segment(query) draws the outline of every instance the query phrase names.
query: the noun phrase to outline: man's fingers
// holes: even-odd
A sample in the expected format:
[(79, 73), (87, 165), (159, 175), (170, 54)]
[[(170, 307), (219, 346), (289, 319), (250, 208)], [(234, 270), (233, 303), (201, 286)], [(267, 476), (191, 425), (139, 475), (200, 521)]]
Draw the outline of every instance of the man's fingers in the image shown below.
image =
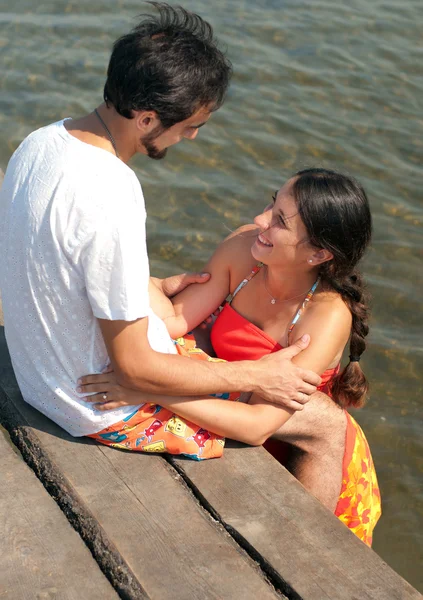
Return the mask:
[(298, 374), (301, 379), (307, 384), (311, 384), (311, 385), (316, 387), (320, 385), (322, 381), (321, 377), (314, 372), (313, 371), (304, 369), (300, 369), (299, 373)]
[(181, 290), (191, 284), (196, 283), (203, 283), (207, 282), (210, 278), (210, 273), (185, 273), (175, 277), (175, 281), (179, 278), (179, 286), (178, 286)]
[(310, 341), (310, 336), (307, 334), (305, 334), (293, 344), (281, 351), (286, 359), (291, 359), (298, 354), (308, 346)]
[(290, 400), (289, 402), (288, 400), (285, 406), (287, 406), (285, 407), (296, 412), (301, 411), (304, 409), (304, 405), (302, 403), (294, 401), (295, 400)]
[(169, 298), (182, 291), (188, 286), (194, 283), (203, 283), (207, 282), (210, 278), (210, 273), (182, 273), (182, 274), (171, 276), (162, 280), (161, 285), (163, 293)]
[(298, 388), (299, 391), (304, 393), (308, 395), (310, 395), (316, 392), (317, 388), (317, 386), (316, 385), (312, 385), (303, 381)]
[(210, 273), (196, 273), (192, 274), (187, 274), (187, 278), (192, 278), (192, 281), (189, 281), (189, 283), (204, 283), (210, 279)]
[(304, 409), (304, 405), (310, 400), (310, 395), (307, 394), (302, 392), (297, 392), (292, 398), (291, 400), (287, 402), (286, 406), (292, 410), (296, 411), (300, 411)]
[(308, 394), (301, 392), (297, 392), (297, 393), (293, 399), (296, 403), (297, 402), (302, 405), (306, 404), (310, 399), (310, 397)]

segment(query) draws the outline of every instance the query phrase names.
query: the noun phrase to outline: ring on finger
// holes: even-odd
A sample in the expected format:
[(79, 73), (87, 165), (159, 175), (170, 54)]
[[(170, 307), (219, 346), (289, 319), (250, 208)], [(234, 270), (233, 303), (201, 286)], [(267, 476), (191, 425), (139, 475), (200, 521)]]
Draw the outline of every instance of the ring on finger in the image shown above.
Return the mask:
[(103, 394), (102, 398), (104, 398), (102, 399), (106, 401), (107, 399), (107, 394)]

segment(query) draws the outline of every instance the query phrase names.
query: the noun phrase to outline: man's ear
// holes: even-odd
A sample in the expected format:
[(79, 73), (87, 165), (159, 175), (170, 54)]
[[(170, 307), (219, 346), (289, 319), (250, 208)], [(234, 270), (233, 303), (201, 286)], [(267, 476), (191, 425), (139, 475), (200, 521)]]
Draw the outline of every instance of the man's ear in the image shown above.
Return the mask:
[(329, 251), (325, 249), (318, 249), (320, 250), (316, 250), (310, 258), (309, 261), (311, 263), (315, 266), (316, 265), (321, 264), (330, 260), (333, 259), (333, 254)]
[(134, 111), (134, 116), (137, 128), (143, 135), (147, 135), (157, 127), (160, 123), (160, 119), (155, 111)]

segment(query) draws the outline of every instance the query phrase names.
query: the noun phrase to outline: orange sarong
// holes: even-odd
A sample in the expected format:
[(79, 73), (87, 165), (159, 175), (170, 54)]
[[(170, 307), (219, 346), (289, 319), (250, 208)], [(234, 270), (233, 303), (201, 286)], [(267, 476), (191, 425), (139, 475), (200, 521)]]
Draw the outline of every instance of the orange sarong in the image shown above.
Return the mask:
[(343, 463), (343, 477), (340, 495), (334, 514), (357, 535), (363, 541), (371, 547), (374, 528), (381, 514), (381, 498), (376, 473), (368, 443), (361, 428), (349, 413), (345, 411), (347, 422), (346, 439)]

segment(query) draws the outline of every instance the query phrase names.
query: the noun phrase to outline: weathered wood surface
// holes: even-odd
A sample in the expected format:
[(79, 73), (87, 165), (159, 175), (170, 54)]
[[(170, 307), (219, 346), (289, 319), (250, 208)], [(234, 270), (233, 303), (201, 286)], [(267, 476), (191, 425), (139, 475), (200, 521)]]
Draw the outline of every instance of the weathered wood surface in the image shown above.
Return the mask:
[[(163, 457), (128, 453), (96, 445), (88, 440), (74, 440), (22, 401), (11, 370), (3, 335), (0, 331), (0, 382), (6, 393), (0, 393), (0, 414), (32, 468), (37, 472), (92, 551), (97, 560), (122, 598), (183, 599), (263, 599), (287, 596), (292, 600), (405, 600), (421, 598), (419, 594), (304, 490), (296, 480), (261, 448), (227, 448), (223, 460), (199, 462), (170, 458), (171, 466)], [(266, 573), (278, 592), (263, 578)]]
[(0, 406), (5, 423), (13, 439), (30, 463), (58, 500), (66, 514), (89, 546), (114, 586), (125, 598), (150, 598), (159, 600), (198, 599), (253, 599), (274, 600), (281, 597), (266, 580), (254, 561), (239, 547), (221, 525), (215, 522), (200, 505), (174, 469), (160, 456), (134, 454), (94, 444), (89, 440), (75, 440), (24, 402), (14, 388), (13, 377), (5, 365), (5, 355), (3, 347), (0, 379), (8, 395), (0, 393)]
[(421, 595), (392, 569), (374, 552), (363, 543), (301, 486), (298, 481), (294, 478), (262, 449), (228, 447), (221, 461), (206, 461), (195, 466), (186, 460), (175, 457), (172, 461), (197, 493), (203, 497), (203, 502), (213, 508), (216, 517), (232, 534), (236, 539), (244, 540), (244, 544), (253, 548), (264, 560), (270, 573), (277, 573), (304, 600), (395, 600), (422, 599)]
[(97, 565), (84, 543), (70, 525), (57, 505), (21, 458), (16, 454), (0, 430), (1, 479), (0, 494), (0, 528), (1, 534), (0, 557), (0, 598), (10, 598), (10, 600), (33, 600), (37, 598), (68, 600), (79, 600), (84, 597), (93, 600), (118, 600), (118, 596)]

